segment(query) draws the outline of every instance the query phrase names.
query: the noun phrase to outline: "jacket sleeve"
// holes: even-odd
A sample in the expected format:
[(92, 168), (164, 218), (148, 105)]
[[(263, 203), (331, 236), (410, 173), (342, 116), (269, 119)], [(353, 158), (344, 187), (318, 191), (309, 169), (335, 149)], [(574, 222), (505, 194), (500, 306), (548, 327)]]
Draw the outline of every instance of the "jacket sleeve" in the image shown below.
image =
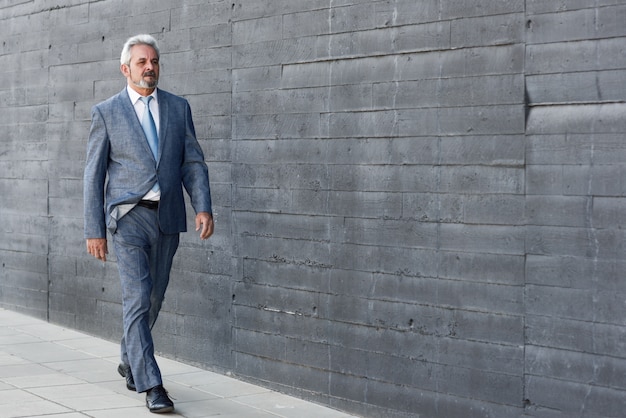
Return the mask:
[(99, 109), (95, 105), (92, 109), (92, 120), (87, 147), (86, 161), (84, 175), (83, 193), (84, 203), (84, 234), (85, 238), (105, 238), (106, 236), (104, 197), (105, 190), (105, 182), (107, 173), (110, 145), (105, 122)]
[(182, 178), (184, 187), (191, 199), (191, 203), (196, 213), (201, 212), (207, 212), (212, 214), (212, 206), (207, 165), (206, 165), (203, 152), (197, 140), (190, 107), (186, 102), (185, 113), (185, 127), (186, 131), (185, 138), (185, 147), (182, 168)]

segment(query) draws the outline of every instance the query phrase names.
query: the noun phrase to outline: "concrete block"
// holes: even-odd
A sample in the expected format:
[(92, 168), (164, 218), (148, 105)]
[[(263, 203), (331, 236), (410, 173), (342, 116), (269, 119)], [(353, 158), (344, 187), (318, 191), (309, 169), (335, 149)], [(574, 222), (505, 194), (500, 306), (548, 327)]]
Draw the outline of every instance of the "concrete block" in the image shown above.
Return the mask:
[(497, 344), (516, 345), (522, 344), (523, 337), (521, 331), (524, 326), (523, 315), (514, 315), (485, 312), (477, 312), (457, 310), (450, 314), (447, 325), (447, 335), (461, 339), (488, 342)]
[[(567, 288), (588, 289), (594, 288), (622, 290), (623, 286), (615, 278), (616, 273), (621, 267), (621, 261), (615, 260), (606, 260), (584, 259), (567, 256), (538, 256), (532, 255), (527, 257), (526, 270), (526, 279), (529, 284), (543, 285)], [(590, 277), (592, 278), (598, 276), (602, 276), (603, 280), (599, 282), (590, 281)]]
[(328, 110), (329, 92), (328, 88), (311, 88), (313, 89), (259, 91), (233, 95), (233, 110), (237, 115), (260, 114), (280, 114), (299, 113), (323, 112)]
[(435, 249), (417, 249), (371, 246), (363, 246), (348, 244), (331, 244), (330, 249), (330, 263), (334, 268), (370, 272), (386, 273), (417, 277), (436, 277), (437, 265)]
[(236, 333), (236, 338), (239, 352), (250, 355), (284, 359), (284, 352), (286, 343), (286, 339), (282, 336), (265, 334), (247, 330), (239, 329)]
[[(47, 212), (46, 194), (48, 188), (44, 181), (40, 180), (26, 179), (12, 179), (2, 178), (0, 181), (0, 194), (3, 196), (2, 203), (0, 203), (3, 213), (9, 213), (13, 212), (18, 213), (30, 213), (32, 215), (40, 216)], [(29, 196), (29, 198), (24, 197)]]
[[(242, 303), (250, 306), (257, 306), (261, 309), (278, 313), (281, 315), (310, 316), (316, 313), (320, 306), (319, 294), (315, 292), (305, 291), (269, 286), (261, 286), (239, 283), (233, 287), (233, 291), (237, 296), (238, 303)], [(301, 338), (307, 335), (307, 330), (304, 330), (292, 336)]]
[(247, 355), (247, 354), (235, 352), (234, 354), (236, 363), (241, 369), (243, 375), (259, 376), (259, 373), (263, 374), (269, 380), (279, 385), (284, 385), (287, 387), (298, 387), (308, 391), (319, 393), (328, 393), (327, 383), (322, 383), (328, 380), (328, 372), (323, 370), (301, 366), (291, 365), (271, 359)]
[(493, 45), (502, 45), (519, 44), (523, 42), (525, 38), (525, 18), (522, 8), (515, 13), (509, 14), (502, 14), (493, 16), (465, 17), (468, 15), (461, 15), (464, 17), (455, 19), (451, 21), (451, 48), (471, 47)]
[[(569, 289), (557, 287), (535, 286), (528, 286), (526, 293), (526, 300), (528, 308), (538, 315), (551, 316), (555, 318), (562, 318), (591, 321), (596, 315), (597, 310), (591, 293), (586, 290), (576, 289)], [(546, 303), (549, 299), (550, 303)]]
[[(79, 128), (77, 132), (68, 132), (67, 129), (76, 129), (76, 124), (70, 124), (66, 125), (50, 125), (48, 145), (48, 157), (51, 164), (62, 164), (69, 161), (83, 163), (85, 159), (86, 149), (84, 137), (89, 135), (84, 130)], [(67, 138), (77, 138), (77, 140), (69, 139)]]
[[(476, 417), (480, 417), (486, 415), (495, 416), (519, 416), (526, 413), (518, 403), (513, 405), (487, 402), (478, 400), (476, 401), (454, 396), (445, 396), (443, 403), (439, 405), (438, 410), (447, 417), (463, 418), (471, 416)], [(469, 405), (475, 403), (480, 406), (475, 409)]]
[(524, 189), (524, 171), (520, 168), (477, 166), (446, 166), (441, 168), (439, 183), (439, 190), (448, 193), (453, 193), (514, 194), (521, 193)]
[(538, 44), (556, 42), (577, 41), (587, 39), (592, 39), (596, 37), (596, 31), (595, 10), (591, 8), (545, 14), (531, 15), (527, 23), (527, 40), (528, 44)]
[[(233, 191), (233, 206), (242, 211), (262, 211), (268, 213), (281, 212), (291, 208), (292, 193), (297, 194), (297, 191), (292, 192), (283, 188), (263, 188), (242, 186), (244, 187), (236, 187)], [(312, 193), (319, 193), (314, 191)]]
[(521, 255), (487, 254), (472, 252), (453, 252), (441, 251), (439, 256), (440, 258), (439, 264), (438, 277), (456, 280), (464, 280), (480, 282), (498, 283), (517, 286), (523, 284), (525, 279), (524, 272), (525, 257)]
[[(335, 70), (330, 68), (332, 64), (325, 62), (308, 62), (304, 63), (297, 63), (282, 66), (282, 71), (280, 74), (280, 87), (285, 88), (327, 86), (331, 84), (331, 75)], [(268, 80), (274, 80), (275, 74), (274, 67), (270, 67), (264, 70), (263, 74), (267, 71), (272, 71), (268, 76)]]
[(302, 365), (306, 367), (312, 367), (320, 369), (328, 369), (329, 357), (329, 348), (328, 344), (324, 343), (311, 342), (303, 340), (287, 339), (285, 349), (285, 360), (292, 363)]
[(451, 338), (443, 338), (436, 341), (439, 345), (438, 353), (442, 364), (458, 367), (464, 367), (482, 370), (488, 372), (509, 374), (510, 375), (518, 375), (524, 368), (524, 352), (522, 346), (510, 345), (502, 345), (482, 342), (462, 340)]
[[(232, 308), (240, 319), (234, 326), (234, 332), (233, 336), (236, 345), (238, 329), (245, 329), (288, 337), (302, 335), (302, 329), (309, 329), (316, 324), (320, 324), (319, 319), (308, 316), (301, 315), (290, 315), (265, 309), (259, 306), (248, 306), (240, 304), (238, 300), (240, 296), (248, 297), (237, 293), (233, 293), (233, 303)], [(323, 342), (325, 337), (319, 332), (309, 333), (308, 340), (311, 341)]]
[(526, 320), (527, 328), (527, 340), (529, 345), (545, 346), (592, 353), (600, 355), (609, 355), (623, 349), (625, 345), (620, 338), (624, 335), (623, 326), (619, 325), (598, 323), (585, 320), (580, 320), (561, 318), (557, 321), (552, 318), (541, 316), (529, 315)]
[(230, 115), (225, 116), (219, 115), (209, 115), (211, 116), (206, 116), (195, 122), (196, 124), (196, 134), (198, 139), (218, 139), (222, 140), (231, 137), (232, 127), (232, 119)]
[(527, 363), (525, 372), (530, 375), (563, 380), (582, 382), (594, 379), (594, 356), (587, 353), (583, 353), (546, 347), (529, 346), (527, 350), (527, 355), (530, 361)]
[(530, 195), (560, 195), (565, 193), (564, 185), (564, 178), (563, 167), (559, 165), (528, 165), (526, 172), (526, 177), (525, 181), (526, 185), (526, 193)]
[(309, 37), (305, 38), (290, 39), (260, 42), (253, 44), (237, 45), (233, 46), (233, 68), (245, 68), (286, 64), (310, 61), (316, 59), (316, 39)]
[(527, 241), (526, 245), (528, 254), (542, 255), (587, 257), (596, 254), (597, 248), (593, 240), (589, 240), (589, 232), (587, 228), (553, 227), (529, 226), (527, 229)]
[[(326, 209), (330, 215), (345, 216), (352, 216), (366, 218), (399, 218), (403, 212), (403, 202), (401, 193), (371, 192), (334, 191), (328, 193), (328, 198), (324, 199), (319, 203), (324, 206), (320, 209)], [(299, 191), (295, 191), (293, 194), (294, 203), (299, 202), (303, 198), (307, 197), (313, 192)], [(306, 205), (311, 199), (303, 200), (302, 207), (312, 207)]]
[[(193, 50), (206, 49), (205, 53), (214, 57), (219, 53), (230, 52), (230, 47), (232, 44), (232, 35), (231, 26), (227, 23), (214, 24), (216, 25), (195, 27), (189, 29), (190, 47)], [(216, 50), (217, 47), (224, 47)]]
[(282, 114), (260, 115), (234, 115), (232, 130), (233, 139), (271, 139), (294, 138), (320, 138), (320, 115), (315, 113), (308, 114), (303, 113), (301, 114)]
[(378, 108), (416, 108), (466, 106), (476, 106), (502, 104), (518, 104), (524, 101), (524, 78), (518, 75), (501, 76), (450, 78), (446, 79), (385, 83), (378, 83), (373, 86), (373, 107)]
[(435, 135), (438, 131), (436, 110), (430, 109), (420, 109), (413, 111), (384, 111), (332, 113), (322, 118), (322, 122), (328, 129), (328, 136), (332, 138), (362, 138), (404, 136), (416, 137), (420, 135)]
[(329, 222), (327, 217), (318, 216), (314, 217), (309, 216), (285, 214), (262, 214), (247, 212), (239, 212), (235, 214), (238, 232), (242, 237), (257, 236), (288, 238), (310, 240), (327, 242), (330, 238)]
[(400, 247), (415, 248), (432, 248), (436, 247), (438, 238), (437, 225), (433, 223), (419, 223), (412, 220), (392, 220), (376, 219), (348, 218), (344, 220), (343, 228), (343, 237), (342, 242), (346, 242), (351, 244), (372, 245), (391, 245)]
[(437, 189), (436, 169), (426, 165), (401, 166), (387, 165), (374, 166), (370, 165), (334, 165), (329, 167), (329, 186), (331, 190), (353, 192), (359, 191), (370, 192), (422, 192), (433, 191)]
[(524, 227), (489, 225), (440, 224), (440, 248), (445, 250), (474, 252), (479, 253), (518, 255), (524, 254), (524, 244), (526, 236)]
[(328, 105), (327, 109), (334, 112), (350, 110), (373, 110), (372, 95), (372, 85), (357, 85), (331, 86), (328, 90)]
[[(513, 74), (523, 72), (524, 67), (525, 47), (521, 44), (510, 45), (489, 46), (439, 52), (433, 52), (435, 61), (441, 60), (441, 76), (446, 77), (480, 75)], [(409, 72), (407, 79), (409, 79), (411, 72)]]
[(424, 193), (403, 193), (403, 208), (402, 217), (404, 218), (422, 222), (462, 222), (464, 218), (463, 212), (464, 208), (464, 198), (460, 196), (438, 194), (433, 192)]
[(592, 207), (590, 199), (586, 197), (570, 196), (527, 196), (526, 201), (526, 218), (529, 225), (583, 227), (590, 225)]
[(231, 15), (231, 4), (226, 2), (213, 2), (206, 4), (202, 4), (188, 5), (184, 7), (173, 8), (171, 4), (166, 8), (169, 16), (171, 13), (171, 23), (172, 29), (208, 26), (227, 23)]
[(582, 9), (532, 15), (529, 22), (530, 26), (527, 37), (528, 43), (533, 44), (555, 42), (564, 42), (576, 40), (582, 40), (608, 38), (619, 36), (624, 36), (626, 30), (622, 24), (626, 8), (622, 4), (608, 7), (589, 7)]
[(449, 36), (450, 22), (435, 22), (416, 25), (396, 26), (353, 32), (338, 33), (331, 36), (325, 35), (319, 35), (317, 44), (318, 58), (331, 58), (335, 59), (378, 56), (391, 54), (408, 53), (422, 51), (444, 50), (450, 48), (450, 40)]
[(234, 68), (231, 74), (233, 91), (235, 93), (258, 90), (271, 89), (278, 88), (281, 84), (281, 79), (284, 79), (292, 67), (298, 67), (298, 65), (292, 66), (272, 66), (252, 68), (246, 68), (240, 69)]
[(363, 2), (361, 3), (348, 5), (341, 7), (334, 7), (330, 9), (330, 15), (329, 19), (330, 23), (330, 33), (355, 32), (373, 28), (376, 26), (375, 20), (375, 4), (367, 2)]
[[(295, 2), (287, 0), (252, 0), (234, 4), (232, 10), (232, 14), (234, 21), (248, 19), (260, 16), (268, 16), (288, 14), (311, 10), (315, 10), (328, 8), (328, 3), (324, 0), (313, 0), (306, 2)], [(337, 5), (342, 5), (345, 1), (341, 0)], [(353, 2), (347, 2), (349, 5)]]
[(6, 277), (3, 277), (4, 286), (28, 290), (32, 290), (42, 292), (47, 292), (48, 290), (47, 284), (48, 280), (48, 275), (44, 273), (30, 271), (26, 271), (22, 269), (15, 270), (7, 271)]
[(290, 239), (280, 239), (265, 237), (245, 237), (245, 239), (238, 239), (236, 243), (239, 251), (245, 257), (277, 262), (301, 265), (310, 265), (320, 267), (330, 267), (329, 259), (333, 256), (329, 254), (329, 247), (328, 243)]
[[(497, 134), (521, 134), (524, 130), (524, 119), (523, 115), (525, 111), (523, 105), (501, 105), (497, 106), (484, 106), (439, 108), (437, 116), (439, 123), (436, 132), (444, 135), (484, 134), (488, 135)], [(410, 120), (415, 111), (399, 111), (400, 133), (409, 132), (415, 136), (417, 126)]]
[(332, 320), (372, 327), (379, 327), (402, 332), (415, 329), (425, 335), (445, 335), (447, 331), (445, 321), (449, 318), (444, 311), (436, 307), (426, 305), (412, 304), (376, 299), (366, 299), (353, 297), (349, 295), (328, 295), (327, 317)]
[(192, 75), (188, 75), (182, 78), (174, 76), (164, 75), (162, 77), (164, 83), (167, 82), (169, 89), (179, 95), (188, 95), (196, 93), (198, 84), (201, 83), (206, 86), (206, 93), (220, 93), (229, 92), (231, 88), (230, 81), (228, 78), (228, 72), (224, 70), (218, 69), (219, 70), (199, 71), (196, 72)]
[[(544, 44), (528, 45), (526, 55), (526, 65), (525, 72), (528, 76), (539, 74), (552, 74), (557, 72), (564, 73), (584, 71), (616, 70), (624, 68), (626, 57), (620, 52), (623, 46), (620, 38), (608, 38), (610, 39), (586, 40)], [(559, 59), (553, 59), (557, 55)]]
[(504, 286), (500, 284), (490, 284), (462, 281), (442, 281), (437, 287), (437, 303), (444, 306), (448, 306), (453, 309), (456, 308), (486, 312), (523, 315), (524, 311), (524, 294), (522, 286)]
[(531, 15), (534, 14), (538, 14), (552, 12), (564, 11), (581, 9), (589, 7), (589, 3), (583, 0), (577, 0), (571, 1), (566, 4), (561, 4), (561, 5), (550, 3), (545, 2), (540, 0), (529, 0), (527, 3), (527, 13)]
[(527, 208), (524, 207), (525, 199), (524, 195), (508, 195), (504, 194), (484, 195), (473, 195), (466, 198), (463, 205), (464, 209), (464, 221), (468, 223), (477, 224), (519, 225), (524, 225)]
[(325, 166), (309, 164), (308, 165), (288, 164), (283, 165), (277, 170), (272, 164), (260, 164), (256, 165), (248, 164), (234, 164), (232, 173), (233, 181), (237, 183), (239, 187), (288, 188), (318, 190), (327, 190), (329, 182), (329, 173)]
[(332, 64), (332, 76), (331, 81), (333, 85), (356, 84), (360, 83), (364, 80), (368, 80), (369, 83), (394, 80), (395, 75), (400, 65), (397, 58), (391, 55), (386, 56), (369, 57), (352, 60), (341, 60), (337, 61)]
[[(181, 270), (188, 271), (195, 273), (226, 275), (230, 275), (230, 264), (228, 260), (222, 259), (221, 262), (215, 262), (210, 259), (210, 252), (208, 255), (206, 249), (200, 248), (181, 248), (175, 259), (173, 268), (181, 268)], [(195, 237), (196, 242), (197, 244), (197, 237)]]
[(515, 406), (519, 406), (520, 402), (520, 398), (524, 392), (523, 379), (519, 376), (486, 372), (481, 370), (462, 367), (442, 367), (440, 373), (441, 389), (450, 394), (464, 397), (468, 397), (485, 401), (489, 401), (500, 404)]
[(525, 2), (522, 0), (515, 0), (505, 3), (495, 0), (491, 0), (486, 2), (478, 0), (463, 1), (461, 0), (453, 0), (441, 6), (441, 16), (445, 19), (452, 19), (471, 16), (482, 16), (499, 15), (516, 12), (523, 12), (525, 9)]
[[(254, 285), (262, 285), (283, 287), (284, 288), (324, 292), (329, 291), (329, 284), (328, 284), (330, 272), (327, 268), (303, 265), (290, 264), (250, 259), (243, 260), (243, 267), (242, 280), (245, 290)], [(311, 315), (315, 315), (306, 311)]]
[(326, 9), (312, 10), (304, 12), (287, 14), (280, 16), (280, 15), (273, 17), (279, 20), (274, 27), (281, 27), (283, 38), (293, 38), (326, 34), (331, 32), (335, 25), (334, 12)]
[(626, 36), (626, 29), (623, 24), (624, 20), (626, 17), (626, 6), (622, 3), (616, 2), (614, 6), (600, 7), (597, 8), (597, 20), (598, 24), (596, 33), (598, 38), (605, 38), (622, 37)]
[(375, 4), (375, 14), (377, 26), (392, 26), (403, 25), (427, 22), (435, 22), (441, 19), (440, 14), (440, 4), (435, 0), (429, 0), (417, 3), (410, 0), (400, 0), (398, 1), (385, 1)]
[(622, 183), (621, 178), (624, 168), (620, 166), (607, 165), (575, 166), (572, 165), (563, 167), (565, 194), (572, 195), (586, 195), (590, 194), (602, 196), (623, 196), (626, 191), (626, 186)]
[(3, 109), (2, 115), (0, 117), (0, 122), (3, 125), (7, 125), (46, 122), (47, 120), (47, 106), (39, 105), (29, 106), (15, 108), (11, 107)]
[[(232, 27), (232, 45), (254, 44), (258, 42), (280, 40), (283, 36), (285, 32), (285, 37), (289, 37), (289, 28), (283, 29), (283, 16), (277, 15), (233, 22)], [(286, 19), (294, 15), (287, 15)]]
[(315, 164), (325, 161), (329, 158), (328, 153), (329, 141), (316, 139), (289, 139), (285, 140), (246, 141), (248, 140), (236, 141), (232, 144), (234, 160), (240, 163), (263, 164), (281, 164), (290, 163)]
[[(415, 388), (403, 386), (397, 387), (386, 382), (374, 381), (368, 381), (366, 385), (361, 381), (355, 377), (347, 374), (335, 373), (332, 377), (330, 388), (330, 393), (335, 396), (350, 399), (354, 399), (363, 402), (367, 397), (370, 408), (375, 408), (383, 416), (395, 417), (394, 412), (400, 416), (414, 415), (416, 410), (427, 414), (432, 413), (437, 410), (436, 393), (429, 391), (417, 391)], [(386, 412), (384, 407), (390, 399), (396, 406), (394, 411)], [(362, 411), (362, 414), (367, 414), (371, 409)], [(374, 393), (370, 393), (373, 389)]]
[(624, 206), (624, 197), (597, 197), (593, 199), (593, 211), (591, 223), (595, 228), (603, 228), (610, 229), (612, 228), (623, 229), (626, 222), (625, 215), (623, 210)]
[(328, 148), (326, 159), (330, 164), (375, 164), (399, 166), (404, 165), (435, 165), (439, 160), (439, 155), (440, 150), (438, 138), (430, 137), (422, 137), (418, 138), (396, 138), (392, 139), (384, 138), (351, 139), (347, 138), (340, 141), (324, 141)]
[(613, 154), (621, 154), (621, 148), (618, 143), (612, 141), (613, 135), (595, 135), (590, 138), (590, 135), (555, 135), (530, 135), (527, 137), (526, 158), (528, 164), (532, 165), (539, 164), (546, 165), (551, 164), (555, 165), (562, 164), (581, 164), (590, 165), (592, 162), (592, 146), (594, 161), (596, 158), (596, 142), (601, 142), (604, 144), (597, 151), (601, 153), (606, 144), (607, 151), (604, 152), (604, 158), (609, 157)]
[(583, 103), (619, 100), (625, 93), (625, 89), (620, 81), (624, 76), (624, 70), (617, 70), (613, 71), (606, 71), (577, 73), (540, 75), (527, 77), (527, 90), (529, 99), (532, 104), (577, 103)]
[(518, 135), (471, 136), (464, 136), (455, 137), (446, 137), (440, 138), (439, 152), (440, 152), (440, 161), (446, 164), (456, 164), (461, 165), (470, 164), (491, 165), (514, 166), (523, 166), (525, 159), (525, 137)]
[(541, 377), (532, 376), (527, 378), (526, 389), (528, 399), (532, 405), (558, 410), (566, 414), (574, 414), (581, 407), (580, 403), (570, 401), (573, 399), (584, 399), (584, 407), (598, 412), (599, 416), (619, 416), (624, 407), (623, 399), (621, 396), (622, 391), (595, 385), (592, 389), (585, 384)]
[[(61, 216), (76, 217), (82, 224), (82, 213), (81, 213), (75, 209), (79, 208), (84, 205), (82, 196), (76, 198), (57, 198), (49, 197), (49, 216)], [(69, 216), (66, 214), (70, 214)]]

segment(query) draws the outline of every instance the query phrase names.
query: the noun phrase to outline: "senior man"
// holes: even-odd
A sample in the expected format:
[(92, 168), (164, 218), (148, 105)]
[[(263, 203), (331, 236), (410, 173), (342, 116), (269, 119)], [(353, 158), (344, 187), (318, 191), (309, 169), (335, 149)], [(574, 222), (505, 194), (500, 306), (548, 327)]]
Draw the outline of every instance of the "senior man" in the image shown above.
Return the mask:
[(121, 343), (121, 362), (117, 371), (125, 378), (128, 389), (146, 393), (146, 404), (151, 413), (173, 412), (174, 405), (163, 386), (160, 370), (155, 359), (152, 332), (169, 282), (172, 260), (178, 247), (180, 233), (186, 231), (186, 221), (183, 185), (188, 194), (196, 214), (195, 227), (203, 240), (211, 237), (214, 229), (208, 173), (202, 150), (197, 141), (190, 106), (185, 99), (157, 88), (159, 73), (160, 55), (156, 40), (151, 35), (136, 35), (126, 41), (121, 54), (120, 69), (127, 81), (126, 86), (121, 92), (93, 107), (84, 178), (84, 204), (85, 236), (88, 253), (105, 262), (108, 251), (106, 232), (110, 232), (117, 259), (122, 292), (124, 334)]

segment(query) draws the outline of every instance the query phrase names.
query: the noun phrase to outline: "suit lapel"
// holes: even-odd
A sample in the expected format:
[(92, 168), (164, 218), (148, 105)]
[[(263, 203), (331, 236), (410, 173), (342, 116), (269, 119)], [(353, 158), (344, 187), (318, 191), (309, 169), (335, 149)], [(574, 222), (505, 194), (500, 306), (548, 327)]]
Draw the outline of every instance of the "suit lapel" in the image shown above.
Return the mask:
[(158, 150), (159, 148), (157, 165), (158, 166), (161, 158), (164, 147), (165, 142), (168, 123), (168, 117), (169, 117), (167, 96), (161, 89), (157, 89), (158, 102), (159, 108), (159, 130), (158, 137), (159, 135)]
[[(131, 129), (132, 133), (132, 137), (141, 137), (146, 153), (154, 158), (146, 137), (145, 133), (138, 118), (134, 107), (131, 101), (126, 88), (125, 87), (120, 94), (122, 113), (127, 116), (128, 125)], [(161, 148), (160, 131), (159, 134), (159, 157), (161, 154)], [(161, 100), (159, 96), (159, 113), (161, 114)], [(162, 121), (162, 117), (160, 116), (160, 121)]]

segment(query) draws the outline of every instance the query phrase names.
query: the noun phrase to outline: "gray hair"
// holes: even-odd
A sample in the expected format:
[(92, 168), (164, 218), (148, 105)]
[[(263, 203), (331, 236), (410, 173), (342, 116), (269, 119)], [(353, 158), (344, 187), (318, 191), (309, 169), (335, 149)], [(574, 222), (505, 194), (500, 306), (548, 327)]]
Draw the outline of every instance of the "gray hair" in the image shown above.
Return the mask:
[(155, 51), (158, 59), (160, 58), (160, 54), (156, 39), (150, 35), (146, 34), (140, 34), (132, 37), (127, 40), (123, 47), (120, 59), (120, 63), (123, 65), (129, 65), (131, 58), (131, 48), (136, 45), (147, 45), (152, 47)]

